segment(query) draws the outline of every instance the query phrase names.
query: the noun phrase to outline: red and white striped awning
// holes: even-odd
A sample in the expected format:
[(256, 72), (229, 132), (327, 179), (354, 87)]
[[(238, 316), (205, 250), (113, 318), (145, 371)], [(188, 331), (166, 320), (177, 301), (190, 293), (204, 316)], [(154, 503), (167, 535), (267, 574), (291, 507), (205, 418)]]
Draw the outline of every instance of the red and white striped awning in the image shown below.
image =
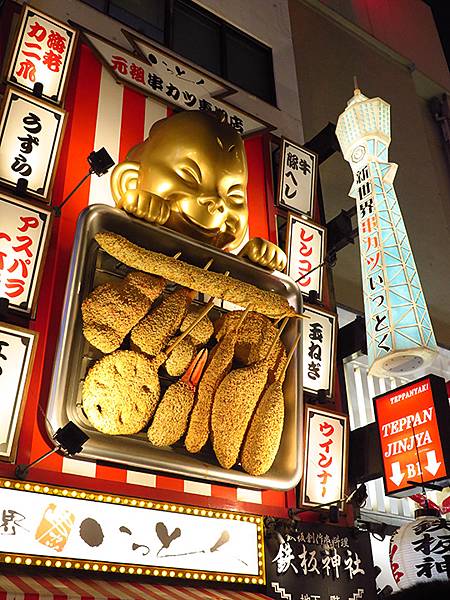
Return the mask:
[(167, 585), (149, 584), (135, 582), (113, 581), (69, 577), (35, 576), (26, 576), (5, 574), (0, 576), (0, 600), (241, 600), (268, 600), (267, 596), (258, 593), (242, 591), (171, 586)]

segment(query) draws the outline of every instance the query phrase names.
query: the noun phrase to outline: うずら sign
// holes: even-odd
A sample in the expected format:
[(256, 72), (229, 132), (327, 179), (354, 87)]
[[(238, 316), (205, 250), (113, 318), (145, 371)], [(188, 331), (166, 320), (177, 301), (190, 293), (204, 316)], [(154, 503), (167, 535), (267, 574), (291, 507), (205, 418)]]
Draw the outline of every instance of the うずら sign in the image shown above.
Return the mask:
[(450, 440), (448, 434), (443, 433), (442, 428), (450, 422), (450, 410), (445, 383), (442, 378), (430, 375), (373, 398), (381, 446), (386, 493), (401, 497), (411, 495), (420, 484), (446, 478), (450, 472)]

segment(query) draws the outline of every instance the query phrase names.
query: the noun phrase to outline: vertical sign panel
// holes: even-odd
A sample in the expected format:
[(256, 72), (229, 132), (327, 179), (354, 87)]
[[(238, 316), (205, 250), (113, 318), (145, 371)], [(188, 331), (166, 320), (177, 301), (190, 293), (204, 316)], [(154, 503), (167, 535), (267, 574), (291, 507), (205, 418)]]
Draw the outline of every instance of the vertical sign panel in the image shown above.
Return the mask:
[(317, 291), (318, 301), (322, 300), (324, 266), (319, 267), (324, 259), (326, 244), (326, 229), (315, 223), (293, 214), (289, 213), (288, 217), (286, 246), (287, 264), (287, 274), (297, 282), (303, 294), (308, 295), (311, 290)]
[(32, 369), (37, 333), (4, 323), (0, 323), (0, 387), (1, 391), (0, 414), (0, 460), (14, 462), (15, 458), (23, 408), (26, 397), (28, 382)]
[(39, 207), (4, 194), (0, 194), (0, 297), (8, 301), (9, 308), (24, 315), (34, 316), (42, 271), (44, 264), (50, 233), (51, 211), (43, 207)]
[(317, 155), (306, 149), (283, 138), (282, 140), (279, 183), (278, 198), (278, 204), (284, 208), (302, 213), (312, 218), (313, 214), (313, 205), (316, 188), (317, 168)]
[(31, 92), (39, 86), (43, 98), (60, 105), (62, 101), (77, 36), (76, 30), (30, 6), (24, 5), (16, 40), (11, 55), (6, 76), (7, 81)]
[(348, 439), (348, 416), (306, 405), (305, 423), (305, 448), (304, 471), (302, 481), (301, 504), (305, 506), (316, 506), (335, 502), (340, 504), (345, 494), (347, 469)]
[(333, 393), (334, 363), (336, 340), (336, 327), (337, 315), (312, 305), (304, 305), (304, 313), (308, 318), (303, 321), (302, 353), (303, 361), (303, 389), (311, 393), (316, 393), (320, 390), (325, 390), (327, 396), (331, 397)]
[(9, 88), (5, 97), (0, 122), (0, 182), (20, 189), (21, 193), (25, 192), (36, 198), (43, 200), (48, 199), (53, 178), (65, 121), (65, 111), (38, 99), (13, 89)]
[(440, 429), (450, 423), (450, 412), (445, 383), (442, 378), (431, 375), (374, 398), (375, 411), (380, 437), (386, 494), (409, 495), (423, 482), (432, 481), (448, 477), (449, 445), (448, 433), (441, 434)]

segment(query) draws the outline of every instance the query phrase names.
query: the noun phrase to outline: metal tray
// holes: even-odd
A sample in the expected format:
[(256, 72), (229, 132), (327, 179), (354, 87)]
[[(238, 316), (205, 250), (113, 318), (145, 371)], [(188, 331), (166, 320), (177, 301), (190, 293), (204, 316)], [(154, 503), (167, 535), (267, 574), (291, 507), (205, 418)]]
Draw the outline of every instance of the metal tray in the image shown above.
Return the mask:
[[(105, 230), (115, 232), (144, 247), (170, 256), (181, 250), (183, 260), (202, 267), (211, 258), (215, 259), (210, 269), (222, 273), (228, 270), (235, 277), (267, 290), (272, 290), (286, 297), (291, 305), (300, 313), (302, 308), (301, 294), (292, 279), (281, 273), (272, 274), (242, 259), (162, 227), (156, 227), (134, 218), (119, 210), (105, 205), (94, 205), (84, 210), (79, 216), (72, 255), (47, 413), (49, 434), (72, 420), (90, 436), (78, 458), (109, 461), (130, 468), (158, 471), (208, 482), (212, 481), (259, 489), (288, 490), (299, 482), (302, 469), (303, 412), (301, 374), (301, 353), (299, 345), (288, 370), (284, 386), (286, 406), (285, 423), (280, 446), (276, 459), (269, 472), (263, 476), (252, 476), (241, 470), (239, 466), (226, 470), (220, 466), (209, 446), (197, 455), (190, 455), (181, 444), (170, 447), (158, 448), (150, 445), (144, 432), (136, 435), (109, 436), (94, 429), (87, 420), (81, 408), (81, 386), (89, 367), (103, 355), (87, 342), (82, 333), (81, 303), (94, 287), (106, 281), (125, 276), (129, 269), (100, 249), (93, 238), (97, 233)], [(282, 336), (283, 341), (289, 349), (301, 325), (301, 319), (291, 319)], [(226, 309), (218, 306), (216, 313)]]

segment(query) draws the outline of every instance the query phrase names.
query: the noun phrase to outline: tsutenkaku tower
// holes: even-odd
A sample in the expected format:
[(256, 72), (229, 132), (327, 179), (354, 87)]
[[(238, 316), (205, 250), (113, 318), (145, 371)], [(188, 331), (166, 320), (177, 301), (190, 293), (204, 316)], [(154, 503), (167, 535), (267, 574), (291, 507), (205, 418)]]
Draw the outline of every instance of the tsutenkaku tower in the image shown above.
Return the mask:
[(379, 98), (368, 99), (359, 89), (355, 89), (354, 96), (350, 99), (344, 112), (339, 116), (336, 132), (344, 157), (350, 164), (354, 179), (349, 195), (356, 199), (357, 208), (368, 356), (370, 374), (378, 376), (391, 376), (402, 373), (408, 373), (425, 366), (434, 358), (437, 347), (424, 296), (393, 184), (398, 165), (388, 161), (388, 148), (391, 140), (390, 129), (390, 104)]

